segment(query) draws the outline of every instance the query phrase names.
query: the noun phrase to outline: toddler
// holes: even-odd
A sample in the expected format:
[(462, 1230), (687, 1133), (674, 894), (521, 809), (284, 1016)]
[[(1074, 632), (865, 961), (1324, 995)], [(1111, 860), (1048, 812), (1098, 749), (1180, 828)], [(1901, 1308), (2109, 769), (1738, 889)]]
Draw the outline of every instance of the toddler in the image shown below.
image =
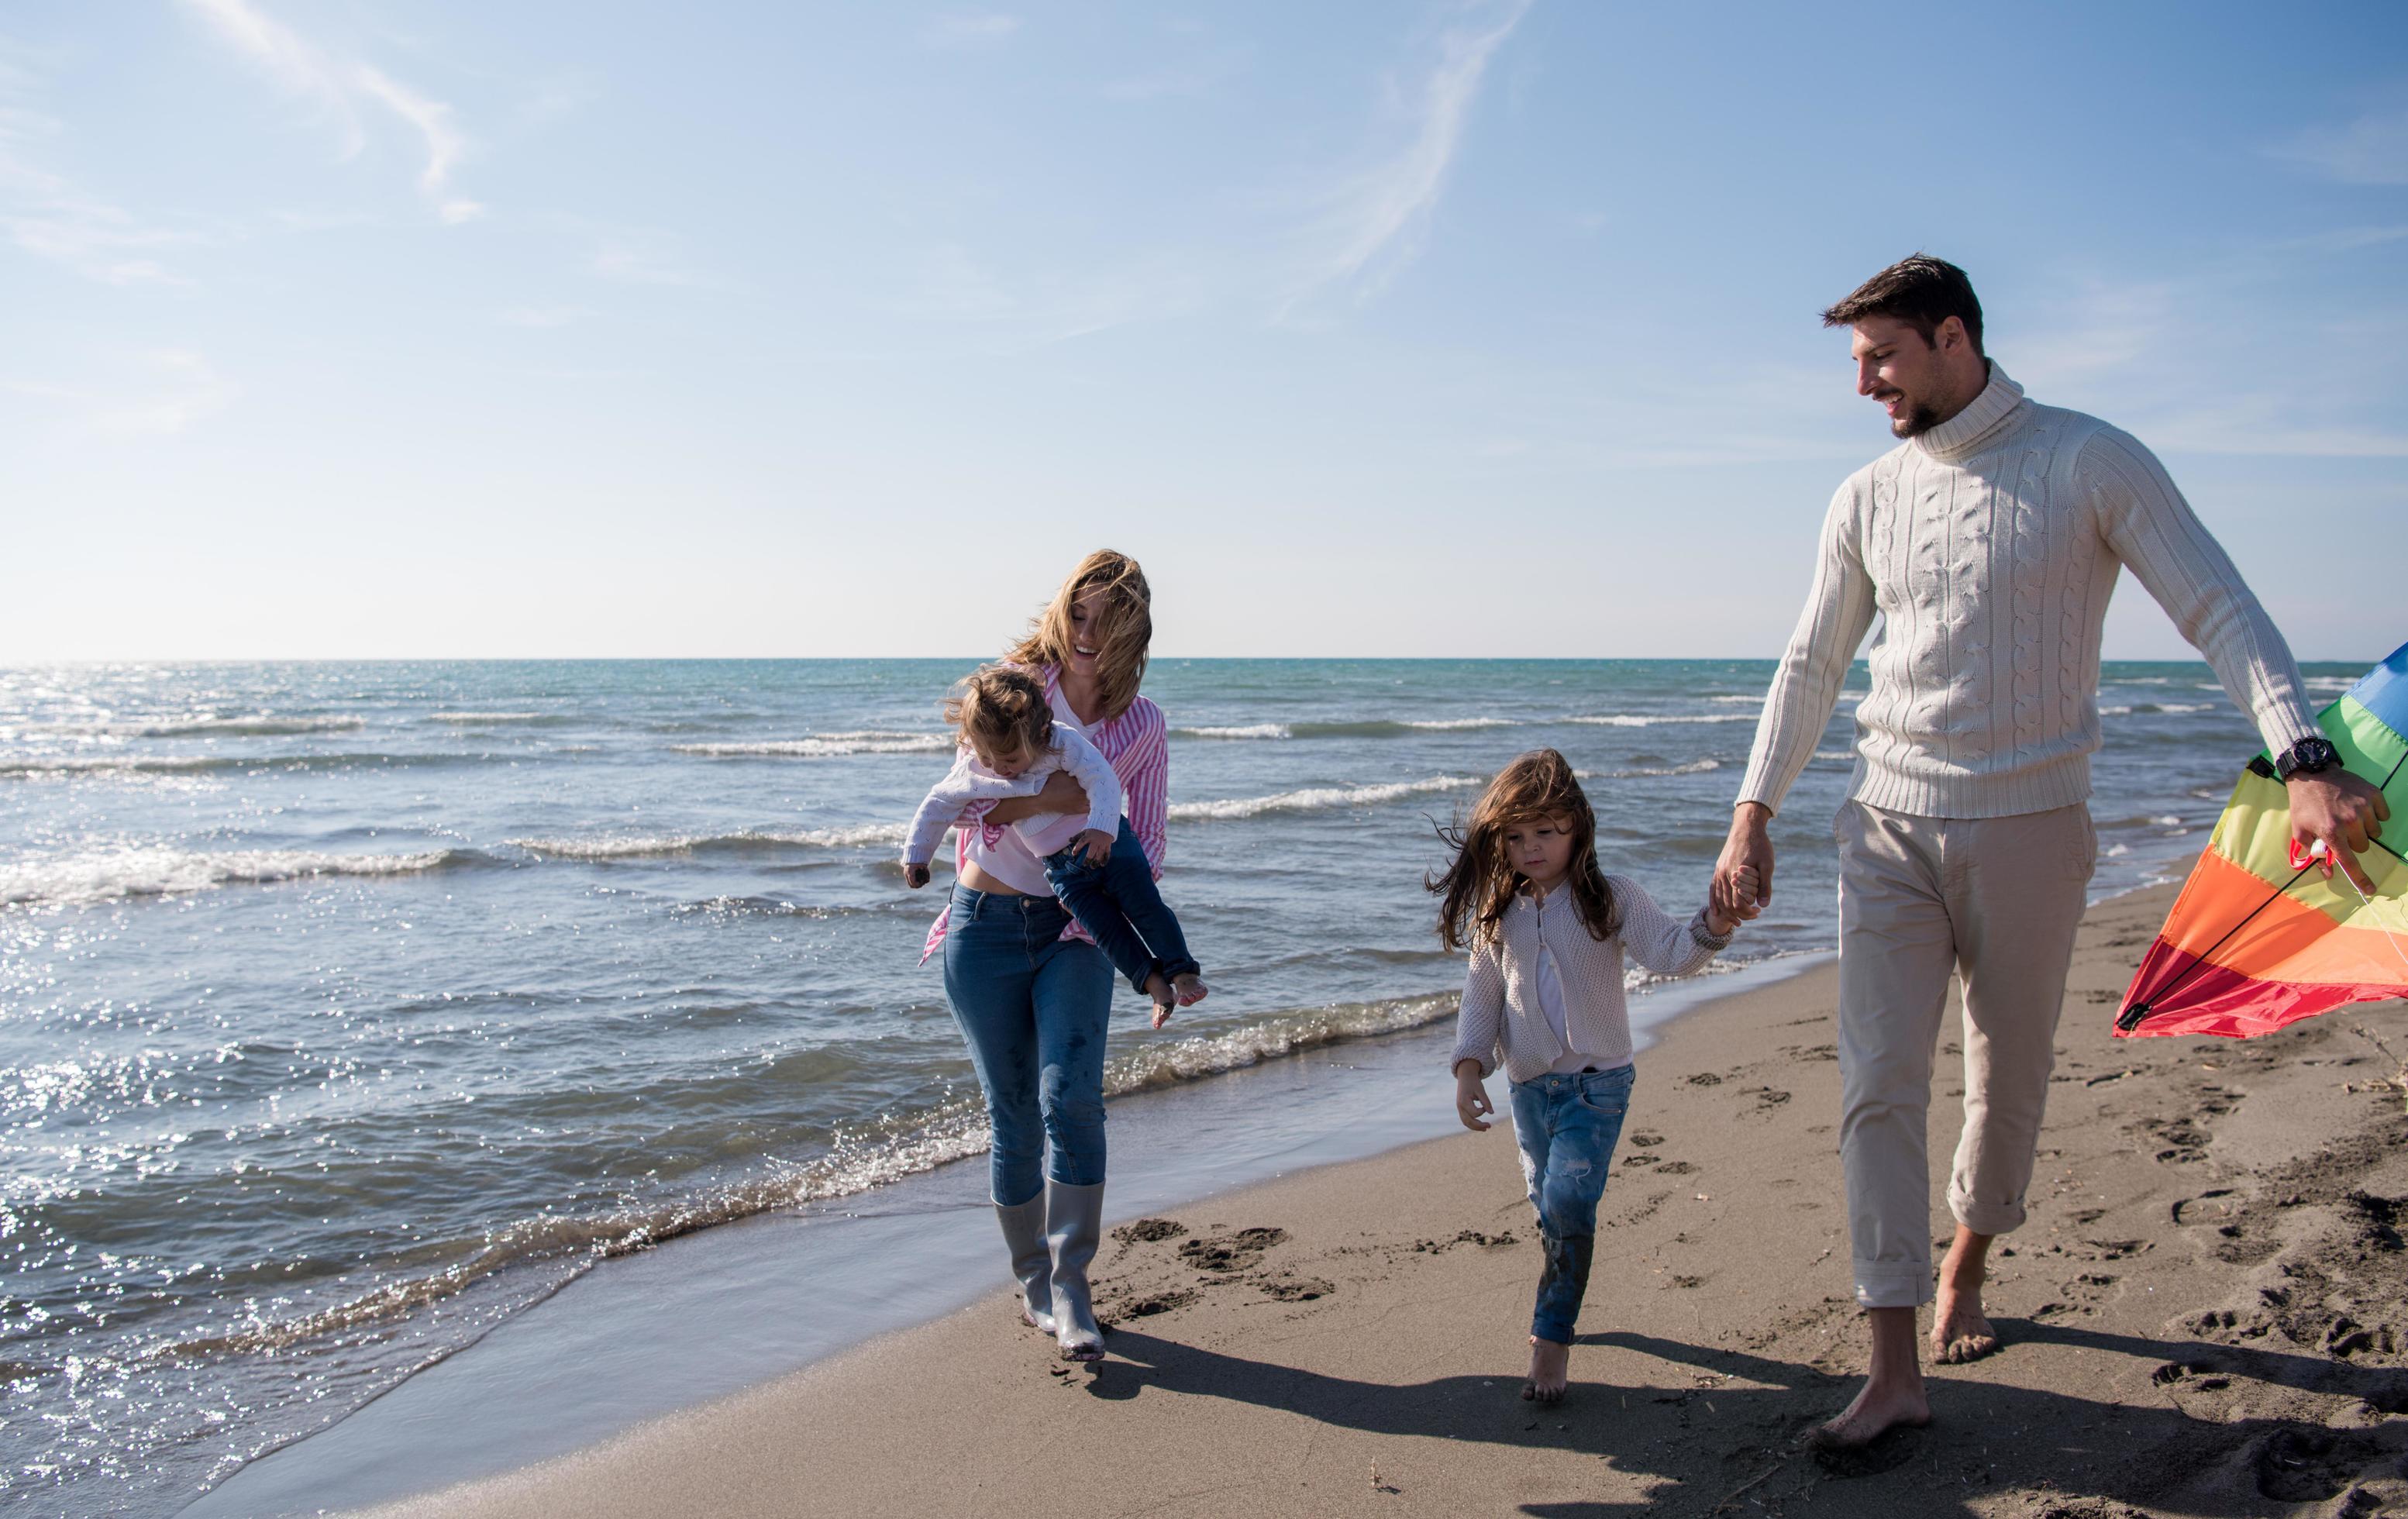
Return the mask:
[(1154, 1000), (1155, 1027), (1165, 1023), (1173, 1005), (1191, 1006), (1208, 994), (1175, 916), (1159, 896), (1142, 846), (1122, 814), (1123, 790), (1110, 762), (1077, 729), (1054, 720), (1043, 685), (1034, 677), (1010, 666), (989, 666), (968, 677), (945, 704), (946, 718), (956, 726), (960, 748), (952, 771), (930, 791), (911, 820), (902, 853), (907, 883), (914, 889), (926, 885), (936, 844), (971, 800), (1036, 795), (1054, 770), (1068, 771), (1088, 797), (1087, 815), (1039, 814), (1011, 824), (1044, 863), (1053, 891), (1132, 985)]
[(1467, 827), (1441, 831), (1455, 855), (1442, 875), (1424, 883), (1442, 897), (1439, 932), (1448, 949), (1471, 949), (1453, 1058), (1458, 1115), (1467, 1127), (1484, 1132), (1494, 1112), (1483, 1082), (1501, 1055), (1509, 1075), (1512, 1125), (1544, 1254), (1530, 1332), (1531, 1357), (1522, 1397), (1549, 1405), (1564, 1396), (1571, 1341), (1590, 1268), (1597, 1212), (1635, 1080), (1624, 990), (1624, 953), (1663, 975), (1695, 972), (1727, 944), (1737, 924), (1710, 905), (1684, 924), (1668, 916), (1635, 881), (1603, 873), (1596, 853), (1594, 815), (1569, 763), (1555, 750), (1519, 755), (1481, 795)]

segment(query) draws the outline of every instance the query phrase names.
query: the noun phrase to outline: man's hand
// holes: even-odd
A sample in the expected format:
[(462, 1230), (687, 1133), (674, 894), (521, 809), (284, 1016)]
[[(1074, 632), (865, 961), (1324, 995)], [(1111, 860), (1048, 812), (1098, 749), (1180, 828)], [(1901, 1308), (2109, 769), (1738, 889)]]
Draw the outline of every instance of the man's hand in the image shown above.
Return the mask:
[(904, 867), (904, 876), (907, 885), (914, 890), (924, 887), (931, 881), (931, 869), (928, 864), (906, 862)]
[(1114, 844), (1114, 836), (1100, 829), (1089, 829), (1082, 832), (1075, 841), (1073, 847), (1081, 853), (1090, 866), (1100, 867), (1108, 863)]
[(1477, 1060), (1467, 1059), (1457, 1063), (1455, 1069), (1457, 1082), (1456, 1104), (1459, 1118), (1466, 1127), (1477, 1131), (1486, 1131), (1491, 1125), (1483, 1115), (1493, 1115), (1495, 1111), (1485, 1092)]
[(2322, 840), (2328, 850), (2319, 862), (2325, 879), (2329, 880), (2337, 865), (2359, 892), (2372, 893), (2374, 884), (2356, 857), (2369, 850), (2371, 840), (2382, 836), (2381, 823), (2390, 816), (2387, 800), (2377, 787), (2346, 770), (2333, 769), (2315, 774), (2296, 774), (2286, 782), (2293, 837), (2304, 850)]
[(1756, 917), (1770, 901), (1774, 852), (1769, 837), (1770, 810), (1758, 802), (1742, 802), (1735, 809), (1731, 825), (1716, 867), (1710, 898), (1716, 911), (1727, 920), (1744, 921)]
[[(1719, 876), (1714, 889), (1711, 890), (1706, 911), (1707, 928), (1716, 937), (1727, 937), (1746, 919), (1726, 909), (1719, 900), (1721, 895)], [(1732, 889), (1742, 900), (1753, 902), (1757, 898), (1760, 882), (1755, 866), (1742, 864), (1733, 874)]]

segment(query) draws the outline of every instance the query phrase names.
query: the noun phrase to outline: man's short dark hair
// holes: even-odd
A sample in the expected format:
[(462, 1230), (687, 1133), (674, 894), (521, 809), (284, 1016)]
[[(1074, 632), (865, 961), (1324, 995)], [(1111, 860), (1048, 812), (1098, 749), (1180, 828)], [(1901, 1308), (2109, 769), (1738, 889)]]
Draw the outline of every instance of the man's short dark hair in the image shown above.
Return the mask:
[(1904, 322), (1916, 329), (1928, 344), (1934, 342), (1937, 327), (1950, 316), (1960, 318), (1977, 356), (1983, 356), (1983, 318), (1980, 305), (1966, 273), (1952, 263), (1918, 252), (1875, 274), (1849, 295), (1821, 313), (1825, 327), (1852, 325), (1869, 317), (1885, 317)]

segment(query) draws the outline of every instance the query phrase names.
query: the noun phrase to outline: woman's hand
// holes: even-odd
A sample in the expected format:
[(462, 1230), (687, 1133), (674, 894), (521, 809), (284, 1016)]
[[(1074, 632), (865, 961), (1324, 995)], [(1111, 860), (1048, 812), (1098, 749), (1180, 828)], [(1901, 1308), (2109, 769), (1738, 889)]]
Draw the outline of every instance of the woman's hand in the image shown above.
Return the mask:
[(1485, 1092), (1477, 1061), (1467, 1059), (1458, 1063), (1455, 1068), (1457, 1085), (1456, 1103), (1458, 1117), (1467, 1128), (1485, 1132), (1491, 1125), (1483, 1115), (1493, 1116), (1495, 1111)]
[(1084, 815), (1090, 803), (1084, 787), (1068, 771), (1056, 770), (1048, 776), (1040, 791), (1032, 796), (1005, 798), (995, 803), (985, 818), (988, 823), (999, 825), (1039, 815)]

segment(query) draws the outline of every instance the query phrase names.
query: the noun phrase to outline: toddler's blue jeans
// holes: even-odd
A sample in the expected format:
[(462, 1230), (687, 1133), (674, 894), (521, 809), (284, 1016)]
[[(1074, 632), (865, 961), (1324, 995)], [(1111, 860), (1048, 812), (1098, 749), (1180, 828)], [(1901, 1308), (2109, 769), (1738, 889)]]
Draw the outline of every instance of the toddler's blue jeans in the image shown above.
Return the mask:
[(1158, 970), (1167, 978), (1197, 972), (1200, 967), (1189, 952), (1177, 918), (1161, 898), (1141, 844), (1125, 816), (1107, 864), (1092, 866), (1074, 846), (1045, 857), (1048, 879), (1057, 897), (1087, 930), (1122, 975), (1141, 994), (1149, 978)]
[(1627, 1065), (1611, 1069), (1573, 1074), (1551, 1074), (1510, 1084), (1511, 1111), (1530, 1201), (1537, 1215), (1544, 1259), (1532, 1321), (1532, 1333), (1539, 1339), (1569, 1345), (1572, 1340), (1593, 1254), (1597, 1211), (1628, 1107), (1636, 1068)]

